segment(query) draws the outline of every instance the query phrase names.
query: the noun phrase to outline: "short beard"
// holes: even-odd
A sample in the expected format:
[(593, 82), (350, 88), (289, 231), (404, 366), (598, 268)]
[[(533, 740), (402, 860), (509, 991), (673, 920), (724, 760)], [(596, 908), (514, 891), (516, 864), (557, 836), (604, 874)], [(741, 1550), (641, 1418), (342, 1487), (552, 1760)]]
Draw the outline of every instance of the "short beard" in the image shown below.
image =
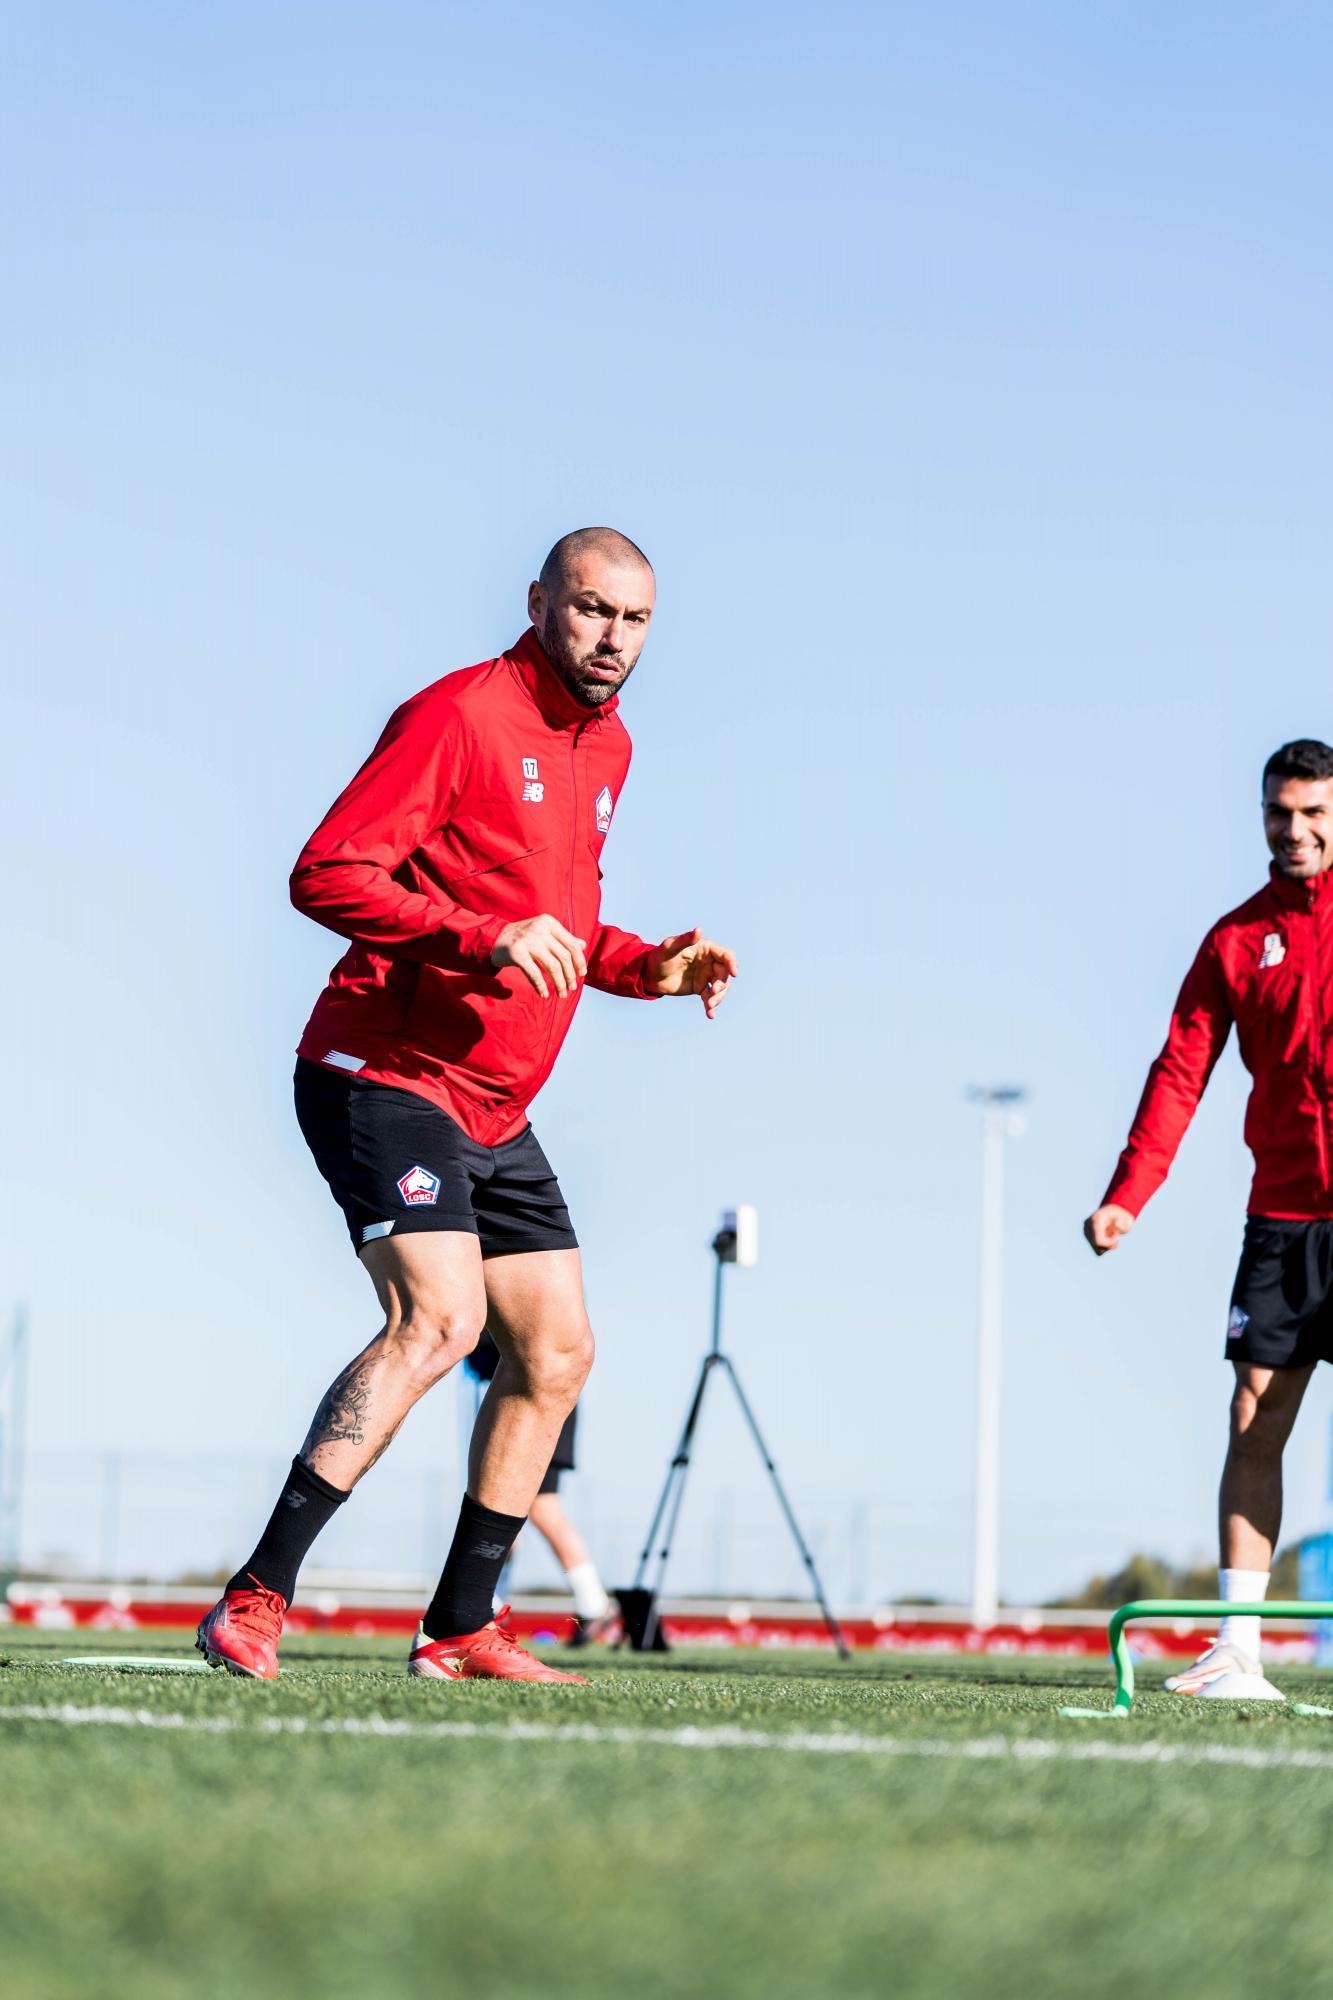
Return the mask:
[(1275, 862), (1279, 872), (1288, 879), (1299, 881), (1312, 879), (1317, 875), (1327, 871), (1328, 864), (1322, 855), (1314, 869), (1301, 864), (1293, 864), (1290, 858), (1285, 859), (1280, 856), (1274, 856)]
[(580, 656), (562, 644), (555, 630), (552, 615), (548, 612), (540, 635), (544, 651), (556, 672), (575, 698), (590, 708), (598, 708), (619, 694), (633, 669), (632, 663), (616, 684), (595, 681), (585, 681), (580, 678), (580, 670), (590, 664), (599, 656), (594, 652)]

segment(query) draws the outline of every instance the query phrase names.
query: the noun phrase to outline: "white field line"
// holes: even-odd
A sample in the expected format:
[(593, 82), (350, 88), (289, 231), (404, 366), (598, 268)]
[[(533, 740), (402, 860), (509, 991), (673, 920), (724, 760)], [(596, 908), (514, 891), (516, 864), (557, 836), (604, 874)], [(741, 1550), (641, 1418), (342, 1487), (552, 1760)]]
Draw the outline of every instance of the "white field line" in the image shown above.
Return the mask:
[(24, 1721), (73, 1727), (98, 1726), (218, 1735), (487, 1740), (516, 1742), (645, 1745), (690, 1751), (753, 1750), (808, 1754), (1024, 1763), (1087, 1762), (1148, 1765), (1233, 1766), (1249, 1769), (1333, 1769), (1333, 1751), (1220, 1745), (989, 1736), (969, 1739), (913, 1739), (839, 1732), (769, 1732), (732, 1727), (641, 1728), (598, 1724), (490, 1723), (449, 1720), (425, 1722), (379, 1717), (311, 1721), (298, 1717), (267, 1717), (248, 1723), (228, 1717), (190, 1716), (171, 1711), (63, 1704), (0, 1707), (0, 1721)]

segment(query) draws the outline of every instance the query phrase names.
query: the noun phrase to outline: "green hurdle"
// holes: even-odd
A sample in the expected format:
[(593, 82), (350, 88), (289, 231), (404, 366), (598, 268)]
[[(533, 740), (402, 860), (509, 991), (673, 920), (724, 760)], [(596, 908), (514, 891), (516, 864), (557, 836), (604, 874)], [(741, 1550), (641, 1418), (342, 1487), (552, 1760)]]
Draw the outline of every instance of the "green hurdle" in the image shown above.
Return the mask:
[[(1135, 1600), (1116, 1609), (1109, 1622), (1108, 1642), (1116, 1673), (1116, 1689), (1113, 1707), (1108, 1711), (1061, 1707), (1061, 1715), (1082, 1718), (1128, 1718), (1135, 1693), (1135, 1674), (1125, 1630), (1131, 1623), (1152, 1618), (1221, 1618), (1231, 1615), (1307, 1620), (1333, 1618), (1333, 1602), (1309, 1601), (1284, 1601), (1250, 1604), (1201, 1599), (1183, 1600)], [(1292, 1703), (1295, 1712), (1329, 1714), (1333, 1712)]]

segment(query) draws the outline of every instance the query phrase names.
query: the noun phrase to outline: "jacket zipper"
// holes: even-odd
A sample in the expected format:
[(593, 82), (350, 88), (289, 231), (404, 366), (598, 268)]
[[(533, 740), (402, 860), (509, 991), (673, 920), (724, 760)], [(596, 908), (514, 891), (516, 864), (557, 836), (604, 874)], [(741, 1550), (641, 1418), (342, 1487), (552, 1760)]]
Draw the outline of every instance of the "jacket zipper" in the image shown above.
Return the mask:
[[(580, 722), (572, 733), (569, 743), (570, 797), (570, 819), (571, 833), (567, 901), (565, 921), (567, 927), (573, 934), (575, 917), (574, 902), (574, 874), (576, 861), (579, 824), (576, 760), (576, 747), (585, 730), (591, 725), (587, 722)], [(552, 1050), (559, 1025), (558, 1003), (553, 1000), (551, 1007), (551, 1020), (543, 1062), (543, 1072), (548, 1074)]]
[(579, 722), (571, 737), (569, 752), (571, 787), (571, 836), (567, 923), (570, 930), (574, 931), (575, 912), (574, 907), (574, 875), (577, 853), (579, 821), (576, 758), (576, 751), (579, 740), (586, 729), (591, 725), (587, 722)]
[(1315, 887), (1312, 882), (1308, 894), (1308, 904), (1312, 930), (1312, 1012), (1314, 1041), (1313, 1062), (1319, 1110), (1320, 1165), (1322, 1185), (1326, 1194), (1329, 1189), (1329, 1087), (1324, 1038), (1323, 973), (1321, 949), (1320, 899), (1316, 899)]

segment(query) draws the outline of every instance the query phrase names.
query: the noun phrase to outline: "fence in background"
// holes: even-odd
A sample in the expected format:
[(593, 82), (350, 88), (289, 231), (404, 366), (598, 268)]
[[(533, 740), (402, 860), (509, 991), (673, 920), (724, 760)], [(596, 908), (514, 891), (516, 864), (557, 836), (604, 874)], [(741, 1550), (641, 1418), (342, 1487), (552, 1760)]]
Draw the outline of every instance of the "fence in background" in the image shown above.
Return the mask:
[[(267, 1515), (289, 1461), (257, 1454), (46, 1450), (28, 1454), (22, 1513), (24, 1567), (43, 1574), (166, 1580), (226, 1572), (242, 1559)], [(923, 1508), (791, 1482), (798, 1512), (834, 1603), (855, 1605), (966, 1594), (971, 1496)], [(805, 1597), (807, 1584), (771, 1495), (747, 1460), (719, 1482), (710, 1466), (702, 1466), (685, 1508), (671, 1566), (669, 1590), (725, 1597), (769, 1594)], [(325, 1569), (377, 1578), (429, 1579), (437, 1572), (456, 1516), (461, 1475), (454, 1451), (441, 1467), (388, 1458), (371, 1472), (321, 1540), (312, 1562)], [(663, 1468), (654, 1459), (633, 1487), (581, 1471), (561, 1487), (609, 1582), (623, 1585), (632, 1575)], [(1099, 1523), (1075, 1510), (1060, 1522), (1058, 1545), (1048, 1515), (1033, 1507), (1029, 1522), (1020, 1503), (1008, 1510), (1013, 1532), (1037, 1538), (1074, 1584), (1087, 1574)], [(542, 1589), (558, 1581), (552, 1558), (531, 1530), (520, 1547), (511, 1582), (519, 1590)]]

